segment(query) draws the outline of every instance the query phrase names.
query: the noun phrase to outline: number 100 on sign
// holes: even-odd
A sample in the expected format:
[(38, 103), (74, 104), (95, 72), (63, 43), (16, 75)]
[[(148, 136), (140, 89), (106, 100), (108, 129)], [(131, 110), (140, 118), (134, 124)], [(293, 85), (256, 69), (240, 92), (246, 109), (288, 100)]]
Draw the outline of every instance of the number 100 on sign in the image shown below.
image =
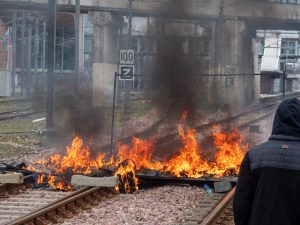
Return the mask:
[(134, 65), (134, 50), (132, 49), (121, 49), (120, 52), (120, 64)]

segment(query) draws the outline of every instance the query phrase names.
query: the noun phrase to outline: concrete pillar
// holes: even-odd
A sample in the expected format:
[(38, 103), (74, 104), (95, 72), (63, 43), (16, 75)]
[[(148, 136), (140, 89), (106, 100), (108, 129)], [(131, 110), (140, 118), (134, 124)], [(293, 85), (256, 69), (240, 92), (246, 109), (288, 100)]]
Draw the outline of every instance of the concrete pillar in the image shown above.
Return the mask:
[(27, 72), (26, 77), (25, 83), (26, 81), (25, 87), (26, 85), (26, 95), (27, 97), (31, 95), (32, 81), (32, 73), (31, 69), (32, 55), (32, 21), (30, 17), (30, 13), (29, 15), (28, 13), (29, 21), (27, 29), (27, 33), (28, 37), (27, 40), (26, 63), (26, 68)]
[[(260, 73), (259, 65), (258, 60), (257, 42), (256, 38), (253, 38), (252, 41), (252, 45), (253, 59), (253, 63), (254, 73), (256, 74)], [(254, 100), (255, 102), (259, 102), (260, 92), (260, 76), (256, 75), (254, 79)]]
[[(249, 31), (244, 21), (240, 21), (236, 19), (237, 20), (228, 20), (224, 22), (223, 35), (223, 43), (221, 53), (222, 53), (221, 57), (222, 65), (220, 69), (222, 74), (228, 74), (228, 76), (223, 76), (219, 78), (220, 102), (224, 103), (230, 106), (241, 106), (250, 103), (254, 101), (254, 89), (255, 77), (251, 74), (253, 74), (253, 62), (252, 39), (252, 35)], [(229, 75), (231, 74), (237, 74), (235, 75)], [(231, 81), (234, 83), (231, 85)]]
[(81, 15), (80, 18), (79, 24), (80, 22), (79, 28), (80, 26), (79, 33), (79, 72), (80, 76), (81, 76), (84, 69), (84, 15)]
[[(83, 75), (84, 67), (84, 16), (85, 15), (81, 14), (79, 16), (79, 24), (78, 37), (79, 35), (78, 44), (78, 65), (75, 66), (75, 70), (79, 70), (76, 72), (78, 72), (77, 77), (78, 75), (78, 80), (79, 90), (81, 89), (80, 84), (81, 86), (81, 79)], [(74, 24), (76, 24), (76, 16), (74, 13)], [(62, 54), (62, 62), (64, 62), (64, 59)], [(64, 37), (64, 30), (63, 31), (63, 39)], [(62, 46), (64, 46), (64, 43), (62, 43)], [(75, 62), (77, 60), (76, 58)], [(77, 86), (77, 84), (74, 85)], [(64, 27), (62, 28), (64, 29)], [(64, 42), (64, 39), (63, 40)], [(63, 67), (62, 68), (63, 70)]]
[(115, 16), (109, 13), (101, 12), (90, 12), (89, 14), (91, 22), (94, 24), (93, 51), (93, 90), (92, 103), (94, 107), (112, 107), (113, 102), (114, 82), (114, 75), (117, 71), (118, 53), (118, 30), (122, 25), (123, 21), (121, 17)]

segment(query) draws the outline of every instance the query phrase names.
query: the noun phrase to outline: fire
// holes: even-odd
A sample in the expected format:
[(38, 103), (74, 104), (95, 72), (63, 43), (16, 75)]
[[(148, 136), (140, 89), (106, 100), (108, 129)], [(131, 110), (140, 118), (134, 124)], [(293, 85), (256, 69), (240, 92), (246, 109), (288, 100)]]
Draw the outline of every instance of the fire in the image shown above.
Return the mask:
[(234, 174), (239, 174), (239, 166), (244, 156), (244, 154), (248, 149), (248, 144), (244, 144), (244, 139), (238, 130), (239, 129), (234, 128), (228, 133), (221, 132), (219, 126), (215, 126), (213, 134), (214, 140), (214, 144), (218, 151), (215, 155), (216, 170), (213, 171), (216, 176), (221, 176), (228, 171), (232, 170)]
[(71, 146), (67, 147), (67, 154), (64, 156), (57, 154), (58, 155), (53, 155), (47, 160), (44, 159), (36, 162), (28, 166), (27, 169), (32, 171), (39, 172), (51, 171), (49, 175), (47, 176), (39, 174), (38, 179), (38, 183), (42, 183), (45, 176), (48, 180), (48, 184), (55, 189), (62, 190), (67, 190), (71, 189), (70, 185), (65, 185), (63, 181), (64, 175), (63, 177), (51, 175), (52, 174), (64, 174), (62, 175), (71, 174), (89, 174), (93, 171), (104, 166), (104, 160), (105, 154), (102, 153), (97, 156), (96, 160), (92, 159), (91, 152), (89, 147), (83, 145), (83, 140), (79, 137), (75, 137), (72, 142)]
[(161, 170), (163, 166), (162, 165), (161, 163), (157, 162), (153, 162), (152, 159), (154, 144), (153, 140), (144, 140), (134, 137), (132, 139), (131, 149), (128, 145), (120, 144), (120, 143), (117, 145), (118, 151), (117, 155), (118, 159), (117, 163), (120, 163), (126, 160), (132, 160), (135, 164), (137, 170), (139, 170), (145, 168), (150, 169)]
[(193, 177), (199, 177), (204, 175), (205, 171), (209, 171), (209, 166), (207, 162), (203, 160), (200, 154), (200, 149), (196, 139), (196, 130), (187, 128), (185, 130), (182, 125), (179, 125), (178, 132), (182, 140), (183, 146), (178, 154), (172, 157), (171, 159), (164, 162), (165, 167), (164, 168), (164, 172), (170, 172), (178, 177), (182, 176)]
[(45, 179), (45, 174), (38, 174), (38, 178), (37, 183), (39, 184), (43, 183), (44, 177)]
[[(121, 164), (116, 172), (115, 172), (114, 176), (118, 176), (122, 187), (126, 193), (131, 193), (138, 190), (138, 179), (135, 172), (136, 170), (136, 166), (133, 160), (128, 160), (126, 161), (125, 161)], [(120, 187), (115, 188), (119, 191), (120, 191)]]
[(114, 175), (118, 176), (122, 185), (118, 189), (124, 189), (125, 192), (132, 192), (138, 190), (138, 180), (135, 172), (144, 169), (150, 169), (160, 171), (163, 173), (178, 177), (187, 177), (198, 178), (207, 175), (217, 177), (232, 174), (238, 174), (241, 161), (248, 147), (238, 129), (232, 129), (229, 133), (222, 132), (220, 126), (215, 126), (212, 130), (213, 144), (216, 152), (213, 159), (204, 158), (202, 149), (196, 138), (197, 131), (189, 127), (185, 124), (188, 114), (186, 110), (182, 115), (178, 128), (178, 135), (180, 143), (175, 154), (167, 156), (159, 161), (154, 160), (156, 144), (155, 139), (141, 139), (134, 136), (130, 145), (126, 144), (118, 143), (117, 146), (118, 151), (116, 155), (110, 158), (103, 152), (93, 156), (89, 146), (84, 144), (83, 139), (79, 137), (74, 137), (71, 146), (66, 147), (66, 155), (53, 155), (47, 160), (44, 159), (30, 165), (27, 169), (46, 174), (40, 174), (38, 178), (38, 182), (43, 182), (47, 179), (49, 185), (55, 189), (64, 190), (70, 190), (72, 187), (64, 182), (73, 174), (90, 174), (100, 168), (117, 168)]
[(83, 141), (80, 137), (75, 137), (70, 147), (67, 147), (67, 155), (63, 157), (59, 155), (52, 156), (50, 159), (51, 163), (58, 166), (55, 170), (56, 172), (61, 173), (65, 173), (68, 168), (72, 168), (72, 171), (76, 173), (84, 174), (88, 174), (92, 172), (93, 168), (98, 168), (98, 166), (97, 162), (91, 159), (91, 152), (89, 148), (83, 145)]

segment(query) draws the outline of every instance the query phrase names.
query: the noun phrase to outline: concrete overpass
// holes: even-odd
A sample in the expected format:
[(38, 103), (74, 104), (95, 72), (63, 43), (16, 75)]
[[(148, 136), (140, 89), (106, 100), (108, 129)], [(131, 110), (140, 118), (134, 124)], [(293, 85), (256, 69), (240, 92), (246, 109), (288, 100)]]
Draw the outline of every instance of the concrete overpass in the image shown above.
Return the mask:
[[(271, 2), (264, 0), (186, 0), (182, 1), (164, 0), (133, 0), (133, 16), (157, 16), (182, 18), (200, 20), (217, 20), (221, 13), (225, 20), (235, 20), (237, 17), (239, 20), (262, 21), (281, 21), (298, 22), (300, 19), (300, 12), (299, 14), (300, 5), (294, 4), (286, 4)], [(108, 12), (116, 14), (126, 15), (128, 12), (128, 0), (81, 0), (81, 9), (82, 13), (93, 11)], [(40, 10), (47, 10), (47, 0), (0, 0), (0, 10), (15, 9)], [(57, 0), (57, 10), (65, 12), (75, 12), (75, 0)]]

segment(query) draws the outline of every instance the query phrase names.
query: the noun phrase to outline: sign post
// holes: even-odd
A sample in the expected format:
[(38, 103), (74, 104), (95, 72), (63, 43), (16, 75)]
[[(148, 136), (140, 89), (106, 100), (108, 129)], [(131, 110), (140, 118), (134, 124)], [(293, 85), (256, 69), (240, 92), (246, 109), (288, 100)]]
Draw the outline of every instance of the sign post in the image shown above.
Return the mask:
[(120, 52), (120, 58), (119, 75), (120, 73), (119, 79), (122, 80), (133, 80), (134, 78), (135, 67), (134, 66), (134, 49), (121, 49)]

